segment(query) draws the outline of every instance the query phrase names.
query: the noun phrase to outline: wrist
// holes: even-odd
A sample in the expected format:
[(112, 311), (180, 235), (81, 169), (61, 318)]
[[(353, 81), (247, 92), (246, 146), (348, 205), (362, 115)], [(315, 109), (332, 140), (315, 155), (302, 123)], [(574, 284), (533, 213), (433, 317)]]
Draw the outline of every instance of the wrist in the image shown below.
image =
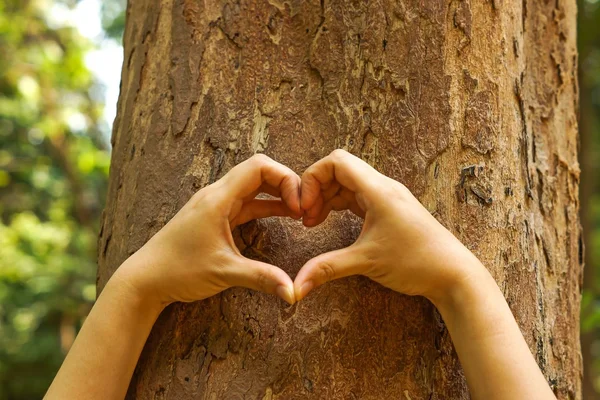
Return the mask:
[(476, 304), (480, 303), (495, 290), (499, 292), (497, 285), (490, 273), (476, 257), (469, 252), (467, 257), (462, 258), (456, 262), (455, 267), (450, 279), (446, 282), (443, 288), (428, 296), (427, 297), (436, 307), (444, 317), (445, 314), (465, 313), (466, 309)]
[(113, 290), (119, 293), (125, 303), (130, 305), (135, 308), (141, 308), (157, 315), (169, 304), (162, 301), (156, 292), (146, 280), (141, 272), (143, 267), (134, 257), (129, 257), (117, 270), (110, 279), (105, 289)]

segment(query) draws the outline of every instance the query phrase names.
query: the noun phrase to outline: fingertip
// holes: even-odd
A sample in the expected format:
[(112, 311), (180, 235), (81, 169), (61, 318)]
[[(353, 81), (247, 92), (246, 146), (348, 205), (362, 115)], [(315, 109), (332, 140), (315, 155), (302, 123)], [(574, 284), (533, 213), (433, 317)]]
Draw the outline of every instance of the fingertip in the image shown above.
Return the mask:
[(301, 200), (302, 202), (301, 193), (301, 187), (302, 183), (301, 178), (300, 176), (296, 175), (297, 179), (297, 188), (296, 193), (297, 199), (298, 211), (303, 212), (302, 205)]
[(306, 297), (307, 295), (315, 286), (314, 282), (312, 280), (308, 280), (298, 285), (294, 285), (295, 301), (299, 301)]
[(316, 225), (316, 218), (313, 218), (303, 217), (303, 221), (302, 221), (304, 226), (308, 227), (312, 227)]
[(315, 207), (305, 211), (305, 215), (310, 219), (316, 219), (320, 212), (319, 208), (315, 206)]
[(274, 265), (246, 258), (241, 256), (232, 256), (231, 264), (233, 268), (228, 269), (226, 282), (228, 287), (237, 286), (245, 287), (265, 293), (274, 294), (290, 304), (295, 303), (295, 296), (292, 279), (286, 272)]
[(314, 203), (314, 199), (309, 200), (309, 196), (307, 191), (305, 190), (306, 191), (301, 191), (300, 198), (300, 208), (305, 211), (311, 208)]
[(297, 220), (301, 220), (299, 219), (303, 218), (303, 213), (300, 213), (290, 212), (288, 216), (293, 219)]
[(313, 207), (317, 201), (320, 195), (320, 184), (312, 175), (305, 172), (301, 180), (300, 189), (300, 206), (303, 210), (307, 210)]
[(300, 182), (298, 181), (299, 177), (294, 173), (290, 172), (294, 176), (290, 175), (286, 178), (286, 182), (281, 184), (281, 199), (285, 202), (289, 209), (297, 213), (302, 212), (301, 206), (300, 187), (299, 189)]
[(278, 285), (275, 291), (276, 295), (288, 303), (288, 304), (293, 305), (296, 301), (295, 293), (294, 288), (289, 286), (290, 285)]
[(300, 215), (303, 215), (304, 212), (302, 208), (301, 207), (300, 202), (300, 198), (298, 197), (296, 201), (294, 206), (293, 211)]
[(321, 194), (320, 192), (316, 199), (313, 203), (311, 207), (307, 209), (304, 209), (305, 213), (306, 216), (310, 219), (316, 219), (321, 213), (323, 209), (324, 204), (324, 200)]
[[(305, 226), (309, 227), (313, 227), (318, 225), (325, 221), (332, 209), (330, 204), (320, 204), (318, 208), (316, 207), (312, 209), (305, 213), (304, 220), (306, 221)], [(317, 211), (313, 210), (319, 210)]]
[(296, 190), (293, 191), (293, 197), (291, 203), (291, 207), (290, 207), (294, 212), (301, 213), (302, 211), (301, 204), (300, 189), (298, 181), (297, 184)]

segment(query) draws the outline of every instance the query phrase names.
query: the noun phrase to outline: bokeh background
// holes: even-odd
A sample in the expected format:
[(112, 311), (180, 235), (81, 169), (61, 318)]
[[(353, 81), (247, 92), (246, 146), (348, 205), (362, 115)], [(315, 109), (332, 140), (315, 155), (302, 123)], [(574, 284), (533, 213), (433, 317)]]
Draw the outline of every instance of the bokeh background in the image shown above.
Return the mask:
[[(110, 132), (116, 109), (122, 59), (121, 37), (124, 26), (125, 0), (0, 0), (0, 400), (40, 399), (52, 380), (95, 298), (96, 246), (100, 218), (105, 200), (110, 157)], [(586, 373), (584, 399), (600, 399), (600, 59), (600, 0), (579, 0), (579, 25), (581, 168), (581, 215), (586, 237), (586, 265), (581, 316), (582, 348)]]

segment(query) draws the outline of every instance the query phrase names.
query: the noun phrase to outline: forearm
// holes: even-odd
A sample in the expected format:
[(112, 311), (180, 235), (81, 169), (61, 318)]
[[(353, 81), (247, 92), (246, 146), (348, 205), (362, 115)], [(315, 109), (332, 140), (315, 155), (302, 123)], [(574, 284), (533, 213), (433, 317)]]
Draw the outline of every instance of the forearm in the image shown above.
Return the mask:
[(445, 322), (464, 370), (469, 388), (473, 399), (555, 399), (544, 377), (540, 371), (500, 290), (491, 276), (478, 261), (474, 260), (471, 271), (475, 271), (445, 299), (435, 302)]
[(73, 399), (77, 398), (96, 399), (123, 399), (125, 395), (137, 361), (151, 329), (162, 309), (160, 304), (150, 304), (135, 293), (134, 288), (125, 280), (115, 274), (107, 284), (91, 311), (57, 375), (47, 393), (44, 399)]

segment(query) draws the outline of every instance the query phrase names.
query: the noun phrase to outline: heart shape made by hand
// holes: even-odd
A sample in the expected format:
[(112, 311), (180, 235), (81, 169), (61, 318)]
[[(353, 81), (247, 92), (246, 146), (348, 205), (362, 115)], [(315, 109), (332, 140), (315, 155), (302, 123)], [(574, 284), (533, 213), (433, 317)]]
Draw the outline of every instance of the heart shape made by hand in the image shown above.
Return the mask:
[[(241, 286), (277, 295), (290, 303), (301, 300), (313, 289), (331, 280), (357, 274), (366, 276), (391, 289), (410, 295), (435, 296), (460, 275), (456, 268), (448, 268), (444, 260), (449, 257), (462, 260), (475, 258), (457, 239), (438, 222), (402, 184), (381, 174), (364, 161), (342, 150), (337, 150), (312, 165), (300, 177), (289, 168), (263, 155), (254, 156), (231, 169), (223, 178), (197, 192), (172, 219), (129, 260), (130, 267), (120, 268), (121, 274), (132, 275), (136, 285), (163, 303), (178, 301), (188, 302), (206, 298), (233, 286)], [(365, 221), (356, 242), (347, 247), (318, 255), (305, 263), (293, 282), (286, 272), (273, 265), (244, 257), (234, 244), (232, 229), (251, 220), (275, 216), (287, 216), (301, 220), (306, 227), (314, 227), (323, 222), (331, 211), (349, 210)], [(257, 199), (260, 192), (270, 194), (278, 199)]]
[[(331, 280), (357, 274), (364, 275), (394, 290), (411, 295), (427, 295), (439, 290), (441, 286), (455, 278), (455, 272), (446, 268), (438, 255), (440, 251), (447, 255), (459, 257), (473, 257), (456, 238), (439, 223), (403, 185), (381, 174), (364, 161), (342, 150), (337, 150), (306, 169), (300, 179), (290, 170), (268, 158), (261, 156), (259, 162), (264, 163), (262, 191), (281, 198), (264, 204), (264, 209), (243, 212), (244, 216), (237, 222), (268, 216), (290, 216), (297, 219), (301, 218), (305, 227), (314, 227), (322, 223), (332, 211), (348, 210), (364, 220), (361, 232), (357, 240), (348, 247), (321, 254), (309, 260), (299, 271), (293, 283), (293, 290), (286, 283), (276, 286), (275, 293), (290, 303), (301, 300), (313, 289)], [(285, 168), (287, 172), (279, 174), (279, 179), (273, 179), (269, 169)], [(437, 246), (436, 252), (430, 251), (433, 236)], [(267, 285), (261, 285), (262, 290), (269, 292)], [(253, 198), (258, 193), (252, 192), (252, 201), (260, 201)]]

